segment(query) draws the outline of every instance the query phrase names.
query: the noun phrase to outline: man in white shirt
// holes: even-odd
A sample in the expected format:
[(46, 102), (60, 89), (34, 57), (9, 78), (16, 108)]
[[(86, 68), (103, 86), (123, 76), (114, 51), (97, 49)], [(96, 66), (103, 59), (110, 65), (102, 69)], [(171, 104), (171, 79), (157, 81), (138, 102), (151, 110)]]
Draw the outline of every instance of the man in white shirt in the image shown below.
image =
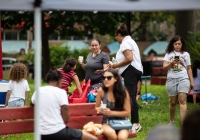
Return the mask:
[[(97, 137), (87, 133), (85, 133), (79, 130), (71, 128), (65, 125), (68, 121), (69, 120), (68, 105), (68, 100), (66, 92), (62, 89), (60, 89), (61, 85), (61, 81), (62, 75), (61, 73), (55, 70), (51, 70), (47, 73), (46, 77), (46, 81), (49, 85), (42, 87), (40, 87), (39, 91), (41, 102), (40, 104), (41, 106), (39, 110), (40, 115), (39, 126), (39, 130), (41, 135), (41, 139), (44, 140), (93, 140), (97, 140)], [(37, 103), (35, 96), (36, 96), (36, 92), (35, 91), (31, 99), (33, 105)]]

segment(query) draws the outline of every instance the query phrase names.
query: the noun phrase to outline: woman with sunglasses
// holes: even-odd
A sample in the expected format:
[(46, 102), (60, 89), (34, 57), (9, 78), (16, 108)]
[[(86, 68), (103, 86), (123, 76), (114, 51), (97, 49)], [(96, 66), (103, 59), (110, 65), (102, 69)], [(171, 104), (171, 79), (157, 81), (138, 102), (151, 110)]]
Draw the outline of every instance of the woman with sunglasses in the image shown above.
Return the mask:
[(132, 101), (131, 112), (131, 121), (133, 124), (133, 126), (132, 131), (137, 132), (141, 130), (142, 128), (139, 122), (138, 108), (136, 99), (137, 91), (137, 84), (142, 75), (143, 67), (141, 61), (140, 52), (138, 47), (135, 41), (129, 35), (129, 31), (128, 33), (127, 26), (123, 23), (116, 29), (115, 33), (115, 37), (117, 41), (118, 41), (120, 45), (120, 49), (118, 51), (116, 55), (116, 59), (118, 63), (111, 65), (112, 68), (118, 68), (118, 71), (120, 75), (124, 78), (124, 84), (125, 86), (128, 90)]
[[(102, 87), (99, 88), (97, 96), (96, 104), (96, 108), (97, 113), (100, 113), (104, 115), (102, 125), (103, 123), (103, 127), (104, 131), (103, 134), (110, 140), (127, 140), (130, 132), (129, 131), (128, 129), (124, 129), (116, 131), (107, 123), (109, 119), (115, 118), (125, 118), (130, 116), (131, 109), (129, 93), (128, 92), (122, 84), (120, 77), (117, 71), (118, 70), (112, 69), (114, 68), (110, 68), (106, 70), (103, 75), (103, 83)], [(103, 110), (100, 106), (102, 102), (108, 106), (104, 109)]]
[(102, 71), (103, 73), (105, 69), (108, 68), (108, 63), (110, 59), (108, 55), (104, 52), (102, 52), (101, 47), (101, 43), (99, 39), (93, 39), (91, 42), (91, 48), (92, 52), (88, 54), (87, 58), (86, 59), (86, 63), (83, 63), (83, 61), (78, 61), (81, 66), (86, 72), (85, 79), (88, 80), (90, 79), (91, 81), (91, 90), (96, 88), (98, 89), (102, 82), (101, 76), (102, 78)]

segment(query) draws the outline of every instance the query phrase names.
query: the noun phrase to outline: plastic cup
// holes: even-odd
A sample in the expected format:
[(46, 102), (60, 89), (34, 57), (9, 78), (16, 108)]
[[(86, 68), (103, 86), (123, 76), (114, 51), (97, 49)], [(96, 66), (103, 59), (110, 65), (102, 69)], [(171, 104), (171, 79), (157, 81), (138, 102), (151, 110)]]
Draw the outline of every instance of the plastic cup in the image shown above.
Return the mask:
[(79, 56), (79, 60), (82, 64), (83, 60), (83, 56)]
[(108, 104), (101, 104), (101, 106), (102, 110), (106, 109), (107, 105)]

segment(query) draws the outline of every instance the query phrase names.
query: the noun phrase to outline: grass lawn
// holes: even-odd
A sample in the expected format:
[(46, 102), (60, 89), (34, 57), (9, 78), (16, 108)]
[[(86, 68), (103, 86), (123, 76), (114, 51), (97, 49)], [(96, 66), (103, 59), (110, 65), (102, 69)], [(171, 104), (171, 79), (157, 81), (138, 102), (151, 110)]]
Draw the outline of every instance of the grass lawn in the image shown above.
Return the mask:
[[(151, 85), (147, 85), (147, 92), (152, 94), (160, 98), (160, 100), (156, 101), (148, 101), (148, 103), (147, 105), (142, 102), (144, 101), (139, 100), (138, 102), (141, 107), (142, 105), (142, 109), (139, 109), (139, 114), (140, 124), (143, 126), (142, 131), (138, 132), (137, 134), (137, 138), (133, 139), (136, 140), (145, 140), (146, 137), (148, 133), (152, 128), (158, 124), (164, 124), (169, 123), (169, 99), (166, 91), (165, 86)], [(34, 138), (33, 132), (29, 134), (21, 134), (19, 139), (17, 140), (33, 140)], [(29, 85), (31, 90), (29, 94), (28, 105), (30, 104), (31, 95), (33, 94), (34, 90), (34, 82), (33, 80), (29, 80)], [(180, 106), (177, 106), (176, 117), (175, 125), (179, 128), (180, 128), (179, 107)], [(199, 105), (194, 106), (192, 103), (188, 103), (188, 112), (193, 110), (199, 108)], [(14, 136), (16, 135), (13, 135), (9, 137), (11, 138), (7, 138), (7, 140), (16, 140), (18, 139)], [(75, 86), (74, 83), (72, 87), (70, 87), (70, 91), (73, 91), (75, 88)], [(142, 86), (142, 92), (140, 93), (144, 94), (145, 88), (143, 84)], [(131, 139), (130, 139), (128, 140), (133, 140)], [(0, 138), (1, 140), (1, 136)]]

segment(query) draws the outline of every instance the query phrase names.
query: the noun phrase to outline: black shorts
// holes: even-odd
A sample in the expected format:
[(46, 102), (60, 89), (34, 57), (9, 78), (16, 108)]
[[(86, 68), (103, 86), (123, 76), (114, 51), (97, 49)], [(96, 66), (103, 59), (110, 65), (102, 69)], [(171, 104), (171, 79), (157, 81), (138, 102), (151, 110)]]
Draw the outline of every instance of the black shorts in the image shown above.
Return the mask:
[(79, 129), (75, 129), (68, 127), (65, 128), (58, 132), (53, 134), (45, 135), (41, 135), (41, 140), (81, 140), (82, 136), (82, 131), (78, 130)]

